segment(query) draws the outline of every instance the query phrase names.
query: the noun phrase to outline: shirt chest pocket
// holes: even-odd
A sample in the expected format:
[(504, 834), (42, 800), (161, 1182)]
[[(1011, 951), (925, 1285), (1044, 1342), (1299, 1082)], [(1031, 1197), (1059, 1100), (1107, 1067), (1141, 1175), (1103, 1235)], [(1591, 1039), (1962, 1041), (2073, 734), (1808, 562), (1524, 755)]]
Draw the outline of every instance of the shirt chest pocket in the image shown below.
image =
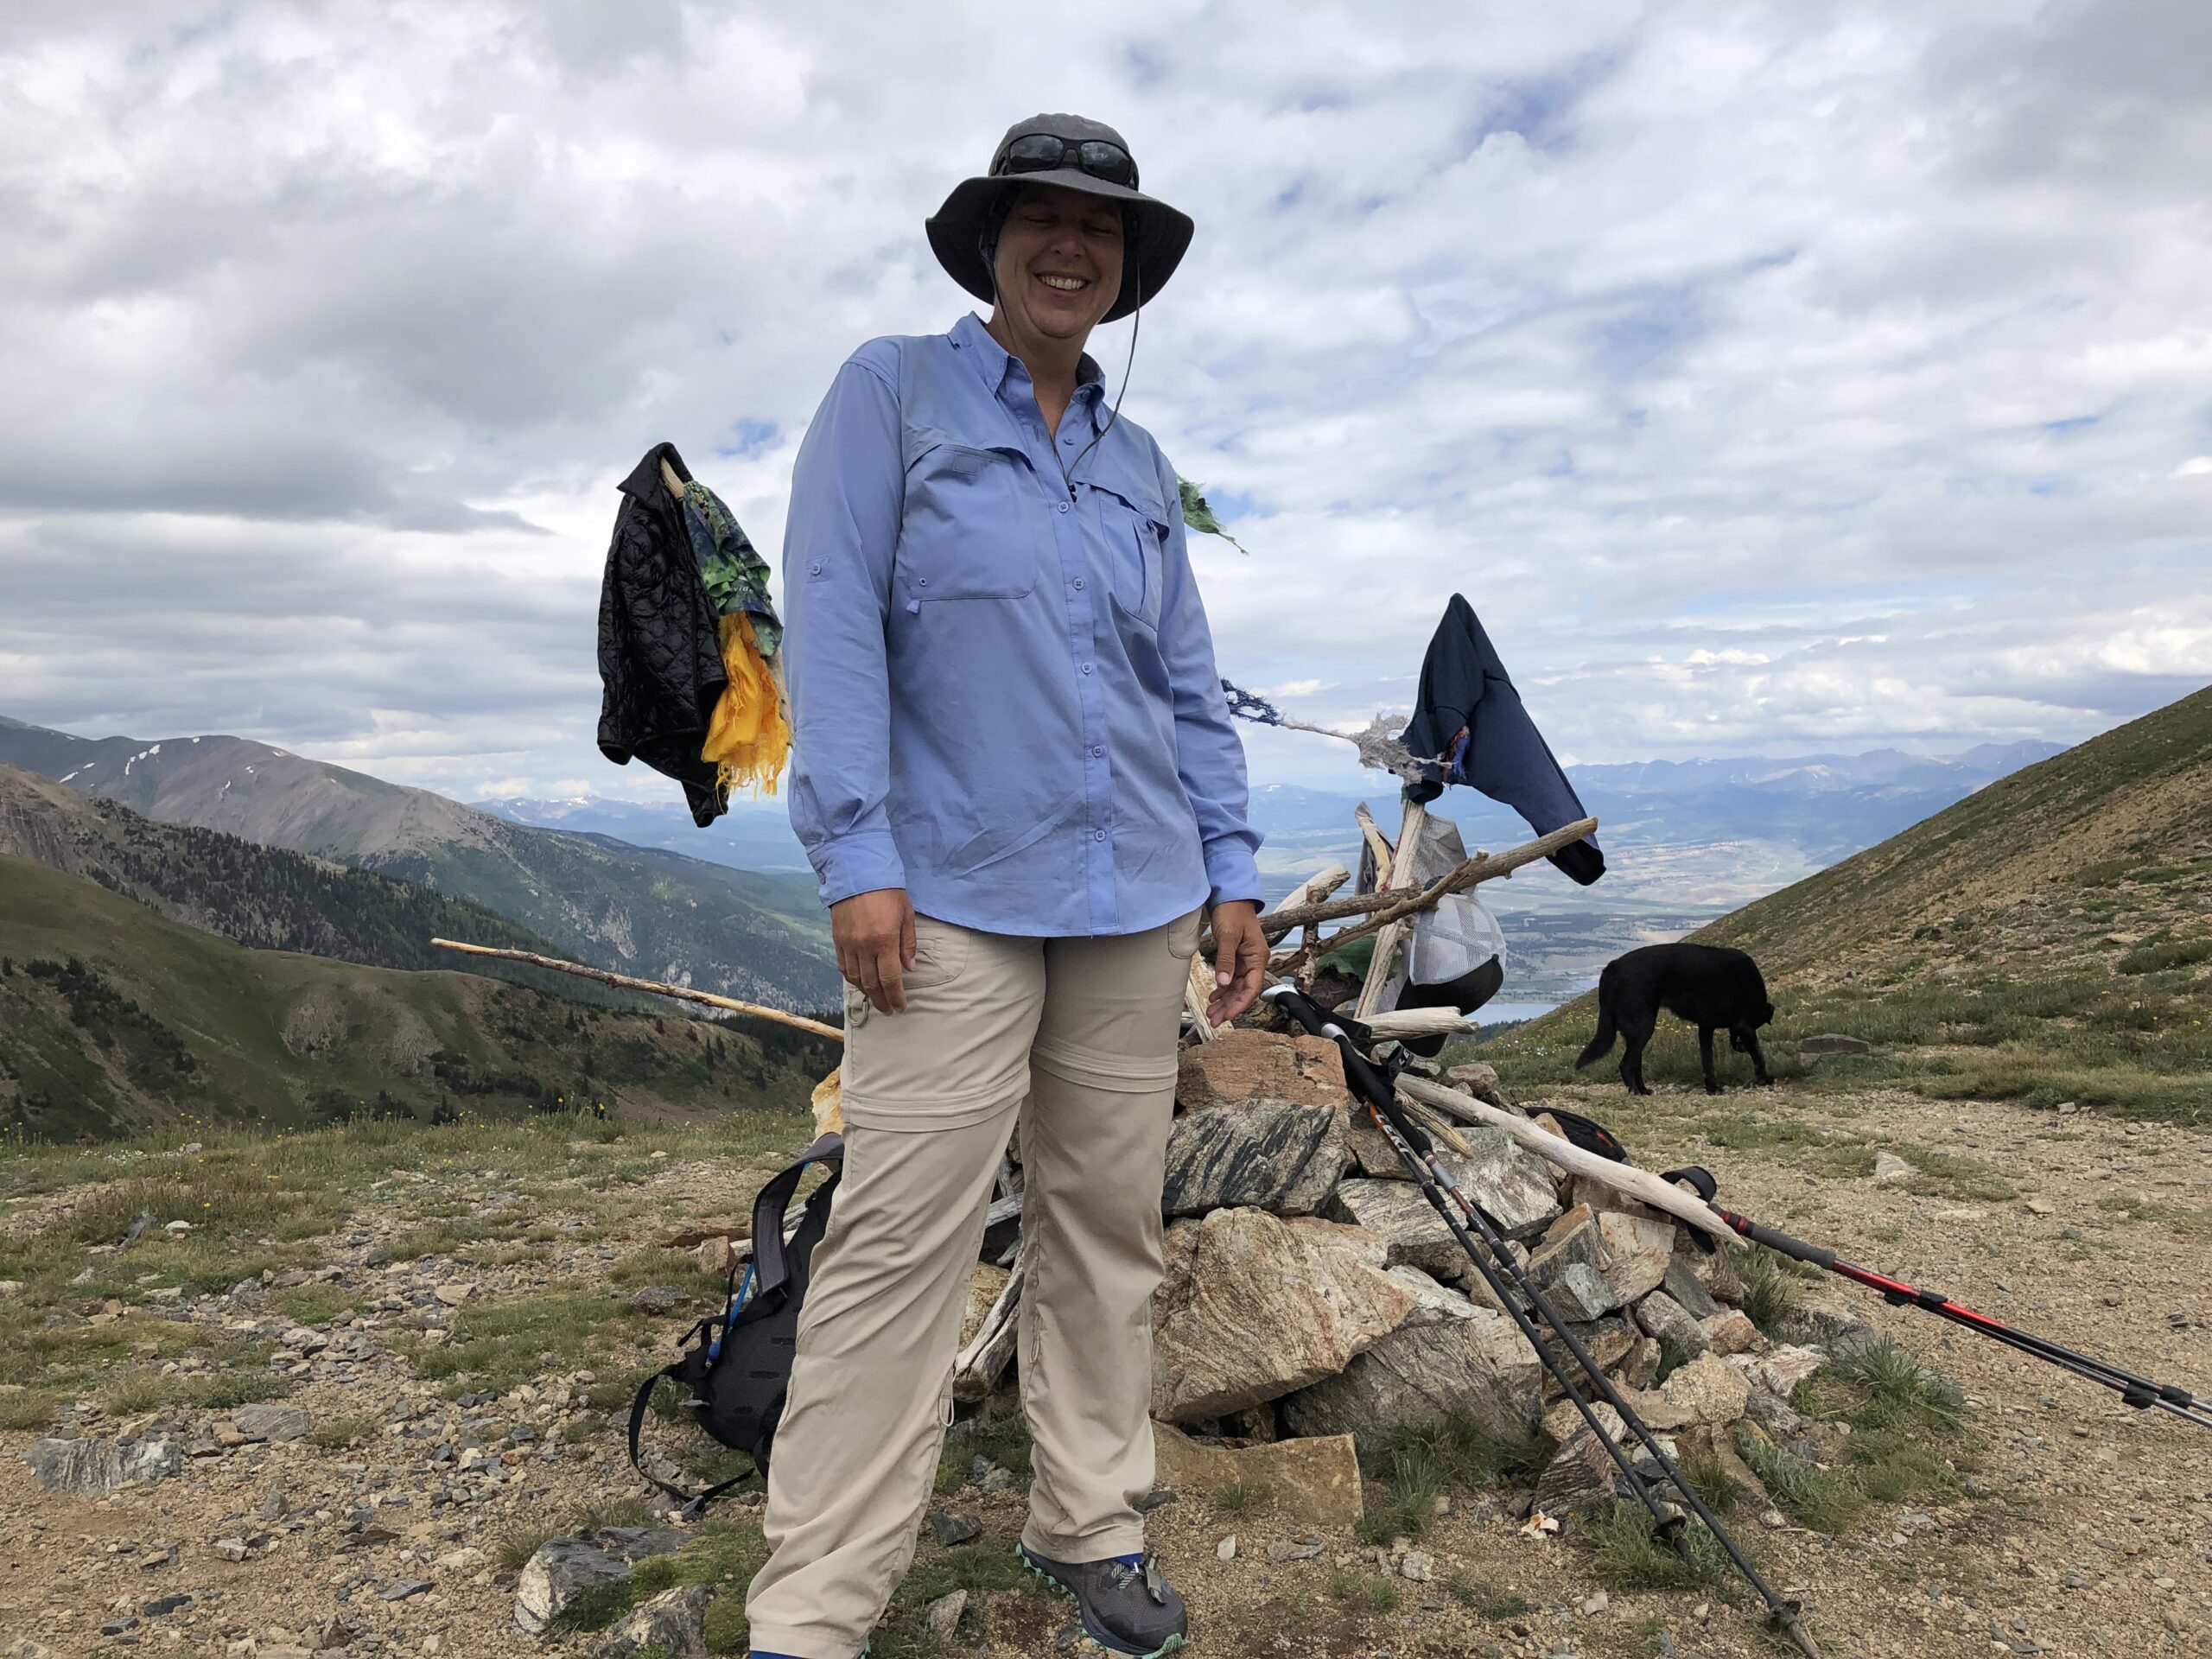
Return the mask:
[(894, 564), (902, 601), (910, 610), (933, 601), (1024, 598), (1035, 588), (1040, 546), (1039, 505), (1025, 462), (1010, 453), (945, 442), (926, 448), (908, 467), (904, 513)]
[(1136, 490), (1125, 493), (1103, 486), (1095, 490), (1104, 564), (1103, 573), (1114, 601), (1122, 611), (1150, 628), (1157, 629), (1160, 617), (1165, 550), (1169, 530), (1163, 508)]

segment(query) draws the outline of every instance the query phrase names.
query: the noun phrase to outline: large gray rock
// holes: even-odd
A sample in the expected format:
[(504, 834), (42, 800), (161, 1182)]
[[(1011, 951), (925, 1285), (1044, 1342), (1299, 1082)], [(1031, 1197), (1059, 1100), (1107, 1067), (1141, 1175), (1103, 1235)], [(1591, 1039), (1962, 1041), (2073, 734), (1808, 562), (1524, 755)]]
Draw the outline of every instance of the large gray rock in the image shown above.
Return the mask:
[(1335, 1188), (1326, 1212), (1332, 1219), (1358, 1226), (1386, 1241), (1389, 1266), (1408, 1265), (1428, 1274), (1455, 1279), (1471, 1270), (1468, 1257), (1443, 1219), (1412, 1183), (1357, 1179), (1344, 1181)]
[(1538, 1289), (1548, 1297), (1562, 1281), (1567, 1269), (1576, 1263), (1602, 1275), (1605, 1258), (1595, 1212), (1588, 1205), (1578, 1205), (1557, 1218), (1531, 1249), (1527, 1268)]
[(1194, 1109), (1175, 1122), (1166, 1147), (1162, 1207), (1167, 1216), (1198, 1216), (1222, 1208), (1257, 1207), (1284, 1214), (1308, 1215), (1320, 1212), (1350, 1160), (1344, 1141), (1347, 1111), (1341, 1103), (1321, 1104), (1262, 1099)]
[(1630, 1302), (1659, 1287), (1671, 1262), (1675, 1228), (1672, 1221), (1608, 1210), (1598, 1215), (1603, 1275), (1614, 1287), (1623, 1302)]
[(1866, 1039), (1843, 1033), (1819, 1033), (1801, 1039), (1799, 1052), (1801, 1060), (1810, 1062), (1827, 1058), (1866, 1056), (1872, 1052), (1872, 1046)]
[(1389, 1248), (1385, 1241), (1358, 1228), (1310, 1217), (1284, 1219), (1257, 1209), (1236, 1209), (1169, 1224), (1163, 1243), (1166, 1273), (1153, 1303), (1154, 1351), (1153, 1415), (1168, 1422), (1216, 1417), (1271, 1400), (1339, 1372), (1359, 1353), (1402, 1325), (1418, 1304), (1414, 1293), (1384, 1271)]
[(181, 1449), (166, 1440), (150, 1440), (135, 1441), (45, 1439), (34, 1443), (22, 1455), (44, 1489), (85, 1496), (100, 1496), (132, 1484), (145, 1483), (180, 1474), (185, 1460)]
[[(1586, 1323), (1568, 1321), (1567, 1328), (1601, 1370), (1611, 1370), (1626, 1357), (1637, 1339), (1638, 1332), (1624, 1313), (1616, 1313)], [(1570, 1376), (1580, 1377), (1582, 1374), (1562, 1342), (1547, 1333), (1543, 1338), (1545, 1346)], [(1548, 1394), (1556, 1392), (1556, 1383), (1547, 1376), (1545, 1385)]]
[(591, 1651), (591, 1659), (634, 1659), (649, 1652), (671, 1659), (708, 1659), (709, 1653), (703, 1625), (705, 1611), (715, 1592), (714, 1586), (695, 1584), (674, 1587), (640, 1604), (608, 1630)]
[(1656, 1291), (1643, 1298), (1634, 1309), (1635, 1319), (1645, 1334), (1663, 1344), (1672, 1343), (1685, 1359), (1698, 1357), (1708, 1352), (1712, 1344), (1698, 1321), (1666, 1291)]
[[(1509, 1237), (1522, 1237), (1549, 1224), (1560, 1212), (1548, 1166), (1498, 1128), (1459, 1125), (1458, 1132), (1471, 1150), (1468, 1158), (1440, 1147), (1440, 1158), (1461, 1189), (1489, 1214)], [(1385, 1138), (1363, 1111), (1351, 1116), (1347, 1142), (1361, 1171), (1367, 1178), (1410, 1183), (1413, 1176)]]
[(1585, 1323), (1595, 1320), (1621, 1306), (1624, 1299), (1619, 1291), (1605, 1277), (1584, 1262), (1576, 1260), (1552, 1276), (1552, 1282), (1545, 1287), (1546, 1297), (1553, 1307), (1572, 1323)]
[(652, 1555), (675, 1553), (688, 1541), (685, 1534), (671, 1529), (606, 1528), (577, 1536), (556, 1537), (546, 1541), (526, 1563), (518, 1580), (513, 1617), (517, 1628), (524, 1635), (540, 1636), (559, 1613), (582, 1594), (601, 1585), (629, 1579), (634, 1561)]
[(230, 1414), (233, 1427), (250, 1442), (284, 1442), (302, 1439), (310, 1431), (311, 1422), (308, 1413), (300, 1408), (284, 1402), (253, 1402), (238, 1408)]
[(1700, 1320), (1716, 1315), (1722, 1311), (1720, 1305), (1685, 1261), (1677, 1259), (1670, 1261), (1660, 1287), (1692, 1319)]
[(1612, 1502), (1619, 1491), (1619, 1470), (1609, 1453), (1586, 1426), (1576, 1430), (1541, 1475), (1531, 1501), (1531, 1510), (1555, 1518), (1605, 1507)]
[(1545, 1229), (1561, 1214), (1550, 1166), (1499, 1129), (1462, 1125), (1458, 1131), (1472, 1153), (1465, 1158), (1446, 1151), (1440, 1158), (1459, 1186), (1491, 1217), (1509, 1237), (1526, 1238)]
[(1485, 1063), (1468, 1062), (1452, 1066), (1444, 1072), (1446, 1084), (1503, 1109), (1508, 1103), (1499, 1093), (1499, 1077), (1495, 1067)]
[(1834, 1359), (1843, 1359), (1884, 1341), (1878, 1332), (1853, 1310), (1844, 1306), (1808, 1302), (1788, 1313), (1780, 1322), (1777, 1334), (1786, 1343), (1816, 1347)]
[(1312, 1436), (1351, 1434), (1363, 1457), (1372, 1459), (1387, 1446), (1391, 1430), (1465, 1415), (1503, 1439), (1525, 1436), (1535, 1422), (1540, 1405), (1540, 1366), (1535, 1356), (1505, 1315), (1433, 1283), (1413, 1285), (1414, 1270), (1398, 1268), (1392, 1274), (1414, 1289), (1420, 1302), (1403, 1326), (1355, 1357), (1341, 1372), (1292, 1395), (1282, 1402), (1285, 1419), (1294, 1433)]
[(1717, 1354), (1707, 1354), (1676, 1370), (1660, 1384), (1660, 1393), (1681, 1416), (1669, 1427), (1694, 1423), (1725, 1426), (1745, 1416), (1752, 1383), (1745, 1373)]

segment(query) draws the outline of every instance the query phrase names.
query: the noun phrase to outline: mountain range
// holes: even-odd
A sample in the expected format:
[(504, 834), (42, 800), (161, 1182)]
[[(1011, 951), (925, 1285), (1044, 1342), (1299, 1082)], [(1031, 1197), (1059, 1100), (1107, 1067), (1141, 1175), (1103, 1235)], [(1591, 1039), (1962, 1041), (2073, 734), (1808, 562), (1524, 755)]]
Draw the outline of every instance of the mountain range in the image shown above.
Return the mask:
[[(597, 797), (489, 798), (465, 804), (238, 738), (86, 739), (0, 718), (0, 763), (13, 763), (160, 819), (213, 829), (412, 881), (479, 904), (587, 962), (785, 1007), (826, 1007), (837, 990), (824, 919), (781, 800), (744, 800), (702, 831), (675, 797), (645, 804)], [(1485, 893), (1516, 950), (1508, 995), (1544, 1004), (1580, 988), (1620, 949), (1678, 935), (1875, 844), (2011, 772), (2059, 752), (2059, 745), (2026, 742), (1926, 757), (1897, 751), (1578, 766), (1570, 773), (1586, 805), (1600, 821), (1609, 872), (1597, 887), (1580, 889), (1542, 866)], [(1278, 899), (1317, 867), (1357, 859), (1353, 793), (1276, 783), (1253, 791), (1252, 817), (1267, 838), (1260, 856), (1266, 895)], [(1433, 810), (1457, 821), (1468, 848), (1515, 846), (1530, 835), (1516, 814), (1467, 790), (1451, 790)], [(1386, 833), (1395, 833), (1395, 785), (1379, 774), (1366, 798)]]
[(532, 829), (423, 790), (405, 787), (248, 740), (212, 734), (179, 739), (84, 738), (0, 717), (0, 760), (162, 822), (213, 830), (413, 883), (478, 905), (552, 944), (556, 952), (596, 965), (780, 1007), (812, 1009), (834, 1004), (838, 987), (825, 922), (810, 877), (748, 871), (598, 834)]
[[(1601, 820), (1601, 840), (1644, 855), (1659, 848), (1674, 849), (1659, 868), (1639, 868), (1641, 855), (1613, 860), (1605, 900), (1618, 901), (1633, 888), (1637, 906), (1732, 906), (1871, 846), (2001, 777), (2058, 753), (2063, 746), (2026, 741), (2011, 745), (1980, 745), (1950, 756), (1917, 756), (1893, 749), (1787, 759), (1736, 758), (1574, 766), (1570, 774), (1586, 807)], [(808, 867), (779, 802), (741, 802), (708, 830), (696, 830), (678, 803), (643, 804), (587, 796), (558, 798), (512, 797), (476, 800), (475, 808), (522, 825), (598, 833), (754, 870), (802, 872)], [(1253, 790), (1251, 819), (1266, 837), (1261, 857), (1272, 896), (1287, 891), (1317, 866), (1357, 852), (1352, 809), (1365, 798), (1386, 833), (1395, 833), (1394, 785), (1378, 774), (1374, 790), (1363, 796), (1283, 783)], [(1459, 823), (1470, 844), (1502, 848), (1532, 837), (1514, 813), (1468, 791), (1452, 791), (1435, 810)]]
[[(1573, 766), (1570, 774), (1586, 808), (1599, 818), (1609, 872), (1597, 886), (1581, 889), (1541, 865), (1484, 894), (1504, 925), (1511, 949), (1506, 1004), (1544, 1007), (1591, 982), (1604, 962), (1631, 946), (1669, 939), (1881, 842), (2008, 774), (2061, 752), (2062, 745), (2030, 741), (1925, 757), (1891, 749), (1786, 759), (1729, 758)], [(478, 808), (519, 824), (604, 834), (759, 870), (804, 870), (805, 861), (779, 802), (741, 802), (704, 833), (674, 801), (652, 804), (581, 797), (478, 800)], [(1360, 844), (1353, 815), (1359, 794), (1276, 783), (1253, 790), (1250, 816), (1267, 838), (1259, 855), (1266, 896), (1279, 899), (1313, 871), (1333, 861), (1356, 867)], [(1458, 823), (1467, 847), (1501, 849), (1532, 838), (1518, 816), (1467, 789), (1452, 789), (1432, 810)], [(1396, 834), (1394, 782), (1379, 775), (1365, 798), (1386, 835)]]

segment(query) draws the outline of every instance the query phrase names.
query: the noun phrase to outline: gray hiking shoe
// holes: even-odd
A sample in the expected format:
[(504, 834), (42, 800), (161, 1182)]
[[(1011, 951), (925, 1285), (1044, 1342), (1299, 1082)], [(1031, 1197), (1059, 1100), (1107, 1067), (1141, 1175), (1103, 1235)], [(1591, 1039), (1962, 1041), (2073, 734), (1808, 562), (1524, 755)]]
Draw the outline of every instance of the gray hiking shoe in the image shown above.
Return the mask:
[(1182, 1599), (1165, 1580), (1154, 1557), (1147, 1553), (1136, 1566), (1116, 1559), (1070, 1565), (1039, 1557), (1018, 1543), (1016, 1554), (1031, 1571), (1077, 1602), (1082, 1629), (1096, 1642), (1113, 1652), (1151, 1659), (1182, 1646), (1187, 1638), (1187, 1615)]

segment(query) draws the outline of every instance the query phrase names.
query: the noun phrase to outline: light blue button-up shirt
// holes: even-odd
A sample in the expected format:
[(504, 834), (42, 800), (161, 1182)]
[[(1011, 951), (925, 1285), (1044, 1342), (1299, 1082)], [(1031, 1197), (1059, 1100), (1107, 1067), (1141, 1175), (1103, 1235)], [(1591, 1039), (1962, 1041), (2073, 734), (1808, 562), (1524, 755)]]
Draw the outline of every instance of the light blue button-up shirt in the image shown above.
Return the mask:
[[(868, 890), (905, 887), (918, 912), (978, 930), (1025, 936), (1111, 935), (1154, 928), (1208, 900), (1261, 899), (1242, 746), (1230, 723), (1187, 552), (1174, 473), (1149, 435), (1124, 416), (1108, 426), (1101, 376), (1088, 357), (1058, 434), (1046, 433), (1028, 372), (969, 314), (945, 334), (871, 340), (845, 362), (799, 448), (785, 547), (785, 661), (796, 727), (790, 814), (830, 904)], [(1061, 472), (1103, 429), (1067, 485)]]

